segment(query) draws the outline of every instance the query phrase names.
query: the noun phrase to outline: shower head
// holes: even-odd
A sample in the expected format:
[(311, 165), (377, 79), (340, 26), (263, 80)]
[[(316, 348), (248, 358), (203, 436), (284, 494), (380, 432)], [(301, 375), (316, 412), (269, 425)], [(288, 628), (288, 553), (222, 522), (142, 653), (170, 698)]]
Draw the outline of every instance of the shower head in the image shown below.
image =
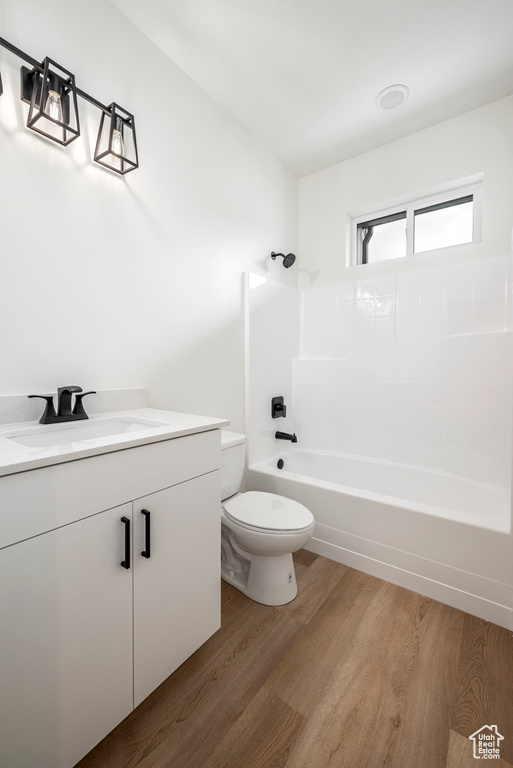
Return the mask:
[(292, 253), (290, 253), (285, 256), (285, 254), (272, 252), (270, 257), (274, 260), (279, 256), (283, 258), (283, 267), (287, 268), (291, 267), (294, 263), (297, 257)]

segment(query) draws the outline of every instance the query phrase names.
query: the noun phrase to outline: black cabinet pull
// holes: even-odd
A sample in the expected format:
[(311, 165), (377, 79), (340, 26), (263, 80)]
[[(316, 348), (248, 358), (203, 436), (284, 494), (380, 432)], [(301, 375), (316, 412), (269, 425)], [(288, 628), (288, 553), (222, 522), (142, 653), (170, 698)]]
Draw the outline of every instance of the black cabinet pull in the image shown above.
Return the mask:
[(121, 520), (125, 527), (124, 533), (125, 535), (124, 541), (125, 549), (125, 559), (121, 562), (121, 566), (126, 569), (130, 569), (131, 565), (130, 558), (130, 551), (131, 547), (130, 534), (130, 521), (127, 517), (123, 516)]
[(142, 556), (149, 559), (151, 555), (150, 532), (150, 524), (151, 526), (150, 517), (150, 513), (147, 509), (142, 509), (141, 514), (145, 516), (145, 549), (141, 553)]

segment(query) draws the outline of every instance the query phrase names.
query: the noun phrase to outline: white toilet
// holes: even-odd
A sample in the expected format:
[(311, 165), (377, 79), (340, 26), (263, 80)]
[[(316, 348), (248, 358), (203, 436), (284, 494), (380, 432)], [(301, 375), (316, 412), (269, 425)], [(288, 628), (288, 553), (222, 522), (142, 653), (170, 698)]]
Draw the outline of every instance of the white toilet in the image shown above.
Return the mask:
[(292, 553), (303, 547), (312, 536), (315, 522), (312, 514), (307, 508), (295, 501), (276, 494), (261, 492), (238, 493), (242, 481), (244, 469), (245, 438), (244, 434), (221, 430), (222, 525), (221, 552), (221, 574), (223, 579), (257, 602), (267, 605), (280, 605), (290, 602), (298, 594)]

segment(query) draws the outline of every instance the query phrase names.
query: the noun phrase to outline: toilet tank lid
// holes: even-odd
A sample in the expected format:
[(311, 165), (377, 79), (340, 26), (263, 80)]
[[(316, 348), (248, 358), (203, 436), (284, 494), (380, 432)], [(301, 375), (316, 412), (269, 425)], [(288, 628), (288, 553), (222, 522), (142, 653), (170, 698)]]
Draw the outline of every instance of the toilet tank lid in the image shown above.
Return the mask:
[(234, 432), (229, 430), (221, 429), (221, 450), (237, 445), (245, 443), (245, 435), (241, 433)]

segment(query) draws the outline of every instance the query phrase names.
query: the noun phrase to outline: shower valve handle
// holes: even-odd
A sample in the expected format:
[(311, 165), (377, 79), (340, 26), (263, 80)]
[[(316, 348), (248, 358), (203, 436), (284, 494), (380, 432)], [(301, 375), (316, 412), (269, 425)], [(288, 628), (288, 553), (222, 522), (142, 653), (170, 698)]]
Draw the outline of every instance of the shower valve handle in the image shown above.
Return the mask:
[(273, 419), (286, 416), (286, 407), (284, 403), (284, 396), (279, 396), (277, 397), (273, 397), (271, 403), (271, 414)]

